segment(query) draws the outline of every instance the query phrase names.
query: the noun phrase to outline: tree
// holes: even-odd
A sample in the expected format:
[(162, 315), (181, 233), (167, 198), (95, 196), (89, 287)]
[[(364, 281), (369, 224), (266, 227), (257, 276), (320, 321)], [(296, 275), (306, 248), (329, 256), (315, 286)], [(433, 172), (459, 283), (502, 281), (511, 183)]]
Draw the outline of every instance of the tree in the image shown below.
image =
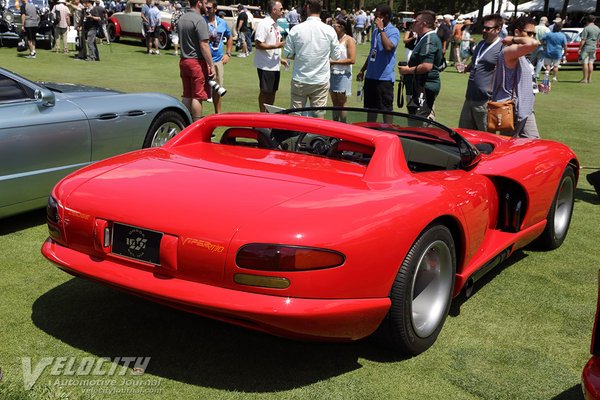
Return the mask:
[(567, 13), (567, 9), (569, 4), (569, 0), (564, 0), (563, 6), (562, 9), (561, 16), (566, 17)]

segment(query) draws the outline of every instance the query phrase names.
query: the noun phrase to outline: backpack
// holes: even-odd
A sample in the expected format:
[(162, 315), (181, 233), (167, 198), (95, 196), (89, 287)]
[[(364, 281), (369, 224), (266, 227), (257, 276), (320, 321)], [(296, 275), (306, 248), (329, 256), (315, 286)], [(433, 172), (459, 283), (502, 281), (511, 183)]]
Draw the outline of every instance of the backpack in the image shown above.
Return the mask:
[(55, 8), (54, 11), (54, 13), (50, 15), (54, 18), (53, 19), (52, 22), (55, 26), (59, 24), (61, 20), (61, 14), (59, 10)]

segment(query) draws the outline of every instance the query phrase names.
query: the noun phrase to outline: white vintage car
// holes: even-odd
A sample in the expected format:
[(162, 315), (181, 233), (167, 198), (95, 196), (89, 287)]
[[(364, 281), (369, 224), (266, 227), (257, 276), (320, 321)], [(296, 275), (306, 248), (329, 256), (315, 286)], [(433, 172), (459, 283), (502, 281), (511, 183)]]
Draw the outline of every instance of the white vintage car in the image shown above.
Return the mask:
[[(142, 23), (141, 12), (142, 6), (146, 3), (145, 0), (128, 0), (124, 11), (115, 13), (109, 18), (108, 27), (107, 25), (110, 41), (117, 41), (122, 37), (130, 37), (144, 39), (144, 33), (142, 29)], [(162, 50), (170, 48), (171, 44), (170, 34), (171, 30), (171, 19), (172, 15), (168, 10), (169, 1), (162, 1), (158, 4), (161, 9), (161, 25), (158, 32), (159, 48)]]

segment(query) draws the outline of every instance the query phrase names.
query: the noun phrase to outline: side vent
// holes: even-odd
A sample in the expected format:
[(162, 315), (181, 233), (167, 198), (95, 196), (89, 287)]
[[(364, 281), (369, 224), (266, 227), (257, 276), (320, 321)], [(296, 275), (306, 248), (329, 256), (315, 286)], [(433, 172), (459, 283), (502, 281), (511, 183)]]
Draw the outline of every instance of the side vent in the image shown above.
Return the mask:
[(503, 178), (494, 178), (494, 182), (497, 188), (499, 196), (499, 210), (497, 229), (512, 233), (520, 231), (525, 212), (527, 208), (525, 192), (520, 185), (510, 180)]

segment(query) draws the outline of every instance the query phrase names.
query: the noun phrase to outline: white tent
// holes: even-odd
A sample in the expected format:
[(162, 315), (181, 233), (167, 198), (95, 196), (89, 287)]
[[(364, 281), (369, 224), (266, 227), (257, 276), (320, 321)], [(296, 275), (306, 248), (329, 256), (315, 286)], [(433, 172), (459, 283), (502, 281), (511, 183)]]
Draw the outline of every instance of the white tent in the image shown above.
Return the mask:
[[(567, 12), (594, 12), (595, 10), (597, 0), (570, 0), (568, 5)], [(527, 12), (543, 11), (544, 7), (544, 0), (533, 0), (519, 5), (517, 9), (520, 11)], [(563, 6), (564, 0), (549, 0), (549, 8), (554, 8), (557, 12), (561, 12)]]
[[(492, 3), (491, 1), (483, 7), (483, 12), (482, 17), (488, 15), (496, 13), (498, 9), (499, 4), (501, 3), (500, 8), (500, 14), (504, 16), (513, 16), (515, 9), (515, 5), (509, 1), (505, 0), (496, 0), (494, 3), (494, 8), (492, 11)], [(478, 15), (479, 9), (468, 13), (460, 15), (460, 18), (477, 18), (480, 16)], [(524, 13), (522, 11), (517, 13), (518, 16)], [(521, 8), (519, 6), (518, 10)], [(578, 0), (571, 0), (576, 1)], [(542, 1), (543, 6), (543, 0)]]

